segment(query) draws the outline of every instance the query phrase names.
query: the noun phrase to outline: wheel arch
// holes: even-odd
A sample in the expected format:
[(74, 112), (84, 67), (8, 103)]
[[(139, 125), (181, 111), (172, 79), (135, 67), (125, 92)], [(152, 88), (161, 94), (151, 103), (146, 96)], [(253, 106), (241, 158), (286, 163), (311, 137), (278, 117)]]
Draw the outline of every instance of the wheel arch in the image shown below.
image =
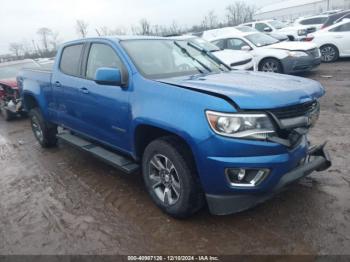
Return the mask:
[(185, 146), (189, 153), (196, 166), (196, 163), (192, 147), (190, 145), (189, 141), (185, 138), (177, 133), (151, 124), (145, 124), (143, 123), (138, 125), (135, 129), (134, 136), (134, 159), (138, 160), (142, 159), (143, 154), (146, 147), (153, 141), (162, 137), (173, 137)]

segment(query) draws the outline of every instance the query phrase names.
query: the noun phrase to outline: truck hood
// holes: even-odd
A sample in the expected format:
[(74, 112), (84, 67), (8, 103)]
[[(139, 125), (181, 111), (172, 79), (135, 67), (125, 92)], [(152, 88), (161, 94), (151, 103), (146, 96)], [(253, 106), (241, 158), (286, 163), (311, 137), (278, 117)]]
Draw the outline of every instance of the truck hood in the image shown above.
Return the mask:
[(313, 43), (307, 42), (289, 41), (287, 42), (281, 42), (271, 45), (264, 47), (267, 48), (282, 49), (287, 50), (294, 51), (298, 50), (305, 51), (313, 49), (317, 47), (317, 45)]
[(158, 81), (168, 84), (174, 85), (202, 92), (214, 93), (226, 97), (231, 100), (242, 109), (270, 109), (284, 107), (314, 100), (320, 97), (325, 93), (324, 89), (318, 82), (300, 77), (270, 73), (243, 71), (231, 71), (231, 72), (198, 76), (175, 78), (162, 79)]

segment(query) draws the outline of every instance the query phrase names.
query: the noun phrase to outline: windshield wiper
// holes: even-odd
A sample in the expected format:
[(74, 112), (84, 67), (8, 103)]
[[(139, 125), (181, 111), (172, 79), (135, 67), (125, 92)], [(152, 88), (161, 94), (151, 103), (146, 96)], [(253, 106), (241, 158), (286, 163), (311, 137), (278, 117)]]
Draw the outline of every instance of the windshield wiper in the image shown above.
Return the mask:
[[(219, 59), (210, 52), (212, 51), (209, 51), (191, 42), (188, 42), (188, 44), (186, 44), (194, 48), (207, 56), (211, 59), (213, 60), (220, 65), (224, 66), (226, 69), (231, 70), (231, 68), (224, 63)], [(220, 51), (218, 50), (220, 49), (216, 50), (216, 51)]]
[[(177, 41), (174, 41), (174, 43), (179, 49), (180, 47), (180, 50), (193, 60), (200, 64), (201, 66), (209, 72), (212, 72), (212, 70), (207, 66), (199, 60), (190, 54), (188, 50), (180, 45)], [(203, 73), (202, 69), (201, 71), (198, 67), (196, 67), (199, 71), (199, 72)]]

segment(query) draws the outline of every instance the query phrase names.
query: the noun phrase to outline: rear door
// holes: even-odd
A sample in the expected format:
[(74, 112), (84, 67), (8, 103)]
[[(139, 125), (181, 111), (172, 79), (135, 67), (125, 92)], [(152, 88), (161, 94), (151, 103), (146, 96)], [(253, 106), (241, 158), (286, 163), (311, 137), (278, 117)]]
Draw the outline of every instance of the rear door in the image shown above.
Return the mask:
[(350, 54), (350, 22), (343, 24), (328, 31), (332, 32), (332, 37), (334, 40), (338, 48), (341, 55), (349, 56)]
[(64, 47), (61, 53), (59, 63), (56, 67), (52, 76), (52, 80), (53, 108), (55, 108), (56, 114), (55, 118), (59, 123), (76, 131), (83, 131), (85, 127), (79, 120), (79, 112), (80, 102), (78, 98), (79, 92), (78, 88), (81, 84), (82, 77), (81, 72), (81, 66), (84, 47), (84, 43), (78, 43), (76, 44), (68, 45)]
[(98, 84), (94, 81), (96, 72), (100, 67), (115, 68), (120, 69), (123, 79), (127, 80), (128, 76), (127, 70), (124, 64), (115, 50), (108, 42), (91, 42), (87, 49), (85, 61), (83, 67), (83, 73), (84, 79), (79, 82), (79, 108), (77, 109), (79, 121), (85, 128), (84, 133), (102, 142), (121, 149), (125, 149), (128, 141), (127, 136), (130, 121), (129, 116), (129, 91), (126, 86), (104, 85)]

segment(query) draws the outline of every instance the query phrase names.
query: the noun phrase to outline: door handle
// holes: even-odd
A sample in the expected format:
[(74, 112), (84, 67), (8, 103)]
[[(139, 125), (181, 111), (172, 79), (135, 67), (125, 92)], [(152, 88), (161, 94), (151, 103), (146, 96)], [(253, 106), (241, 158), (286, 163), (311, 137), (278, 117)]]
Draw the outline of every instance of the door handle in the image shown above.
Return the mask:
[(55, 84), (55, 86), (59, 88), (62, 87), (61, 83), (58, 81), (57, 81), (53, 84)]
[(337, 38), (339, 39), (344, 37), (342, 36), (338, 36), (340, 35), (334, 37)]
[(89, 92), (89, 91), (86, 87), (82, 87), (81, 89), (80, 87), (80, 91), (85, 94), (88, 94)]

